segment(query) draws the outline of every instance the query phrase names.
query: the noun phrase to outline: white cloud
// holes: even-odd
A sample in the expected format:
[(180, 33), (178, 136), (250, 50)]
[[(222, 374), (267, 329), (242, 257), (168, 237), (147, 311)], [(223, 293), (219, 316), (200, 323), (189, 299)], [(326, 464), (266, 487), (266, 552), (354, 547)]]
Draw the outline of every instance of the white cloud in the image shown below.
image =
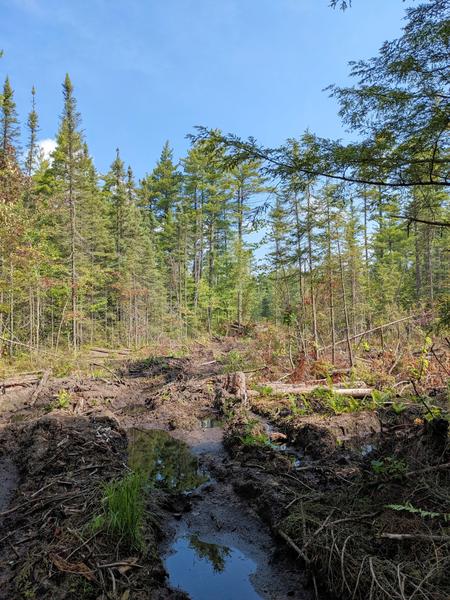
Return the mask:
[(55, 150), (56, 146), (56, 140), (51, 138), (47, 138), (49, 139), (44, 139), (39, 141), (38, 143), (40, 150), (41, 159), (51, 159), (51, 153)]

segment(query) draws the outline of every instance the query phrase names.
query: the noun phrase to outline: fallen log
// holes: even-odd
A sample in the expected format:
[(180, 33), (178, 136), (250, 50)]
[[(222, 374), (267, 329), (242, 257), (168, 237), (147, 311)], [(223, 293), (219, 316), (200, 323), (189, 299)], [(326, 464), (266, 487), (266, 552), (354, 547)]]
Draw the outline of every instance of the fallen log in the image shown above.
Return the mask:
[(278, 383), (271, 383), (269, 382), (265, 384), (272, 389), (272, 393), (276, 395), (293, 394), (307, 394), (313, 392), (318, 389), (325, 389), (338, 395), (347, 396), (357, 398), (363, 398), (371, 395), (373, 388), (366, 387), (352, 388), (331, 387), (320, 385), (298, 385)]
[(16, 378), (9, 378), (4, 380), (0, 382), (0, 388), (4, 390), (7, 388), (16, 387), (26, 387), (40, 382), (40, 378), (35, 375), (31, 374), (29, 375), (23, 376), (19, 378), (15, 377)]
[(132, 352), (130, 349), (111, 349), (100, 347), (92, 347), (91, 349), (90, 347), (90, 352), (95, 352), (103, 354), (111, 354), (128, 355)]

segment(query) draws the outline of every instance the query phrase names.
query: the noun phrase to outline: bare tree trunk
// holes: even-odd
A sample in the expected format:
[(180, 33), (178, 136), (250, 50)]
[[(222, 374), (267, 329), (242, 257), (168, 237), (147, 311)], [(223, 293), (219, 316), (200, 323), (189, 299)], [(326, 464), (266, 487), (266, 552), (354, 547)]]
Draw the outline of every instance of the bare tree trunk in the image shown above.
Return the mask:
[(77, 277), (76, 246), (76, 211), (75, 198), (73, 186), (73, 167), (72, 165), (73, 157), (71, 140), (69, 138), (69, 196), (70, 218), (71, 252), (71, 299), (72, 321), (72, 342), (74, 350), (76, 351), (78, 343), (78, 331), (77, 308)]
[(299, 299), (299, 320), (298, 329), (300, 337), (300, 344), (303, 351), (306, 355), (306, 345), (304, 332), (305, 318), (305, 302), (304, 281), (302, 263), (303, 251), (301, 239), (302, 235), (300, 220), (300, 209), (298, 195), (295, 191), (294, 198), (295, 226), (296, 226), (296, 242), (297, 264), (298, 277)]
[(426, 225), (426, 256), (427, 278), (427, 282), (429, 293), (428, 293), (430, 301), (433, 302), (434, 298), (434, 292), (433, 269), (432, 251), (433, 231), (433, 226)]
[(36, 291), (36, 306), (35, 329), (36, 330), (35, 337), (35, 345), (37, 351), (40, 347), (40, 341), (41, 319), (41, 294), (40, 283), (38, 280)]
[(318, 343), (317, 320), (315, 289), (315, 284), (313, 270), (312, 236), (312, 229), (311, 200), (310, 187), (308, 183), (306, 192), (307, 200), (307, 226), (308, 248), (308, 254), (310, 274), (310, 289), (311, 297), (312, 319), (313, 347), (313, 353), (316, 361), (318, 357)]
[[(208, 282), (210, 293), (213, 287), (214, 279), (214, 224), (211, 216), (211, 218), (209, 225), (209, 229), (208, 242), (209, 245), (208, 250)], [(212, 308), (211, 301), (209, 298), (207, 312), (208, 327), (208, 331), (211, 335), (212, 329)]]
[(415, 283), (416, 299), (419, 299), (421, 295), (421, 289), (422, 285), (421, 280), (421, 264), (420, 257), (419, 236), (418, 225), (415, 221), (414, 226), (414, 234), (415, 238), (414, 242), (415, 246)]
[(353, 367), (354, 363), (351, 343), (349, 330), (350, 330), (347, 306), (345, 286), (343, 266), (339, 238), (337, 240), (338, 255), (339, 259), (340, 273), (342, 291), (343, 301), (343, 305), (345, 321), (346, 331), (346, 337), (348, 353), (349, 358), (350, 366)]
[(12, 262), (10, 264), (10, 273), (9, 277), (10, 281), (9, 302), (9, 324), (10, 334), (9, 355), (12, 356), (14, 351), (14, 346), (12, 341), (14, 336), (14, 329), (15, 325), (14, 318), (15, 317), (14, 312), (15, 308), (14, 299), (14, 268)]
[(332, 364), (335, 364), (335, 322), (334, 307), (333, 276), (331, 242), (331, 219), (329, 198), (327, 196), (327, 241), (328, 263), (329, 291), (329, 304), (330, 318), (331, 340), (331, 346)]
[(237, 319), (238, 325), (242, 323), (243, 302), (242, 273), (242, 259), (243, 237), (243, 196), (242, 187), (239, 185), (237, 193), (237, 206), (238, 228), (238, 241), (237, 256), (236, 258), (238, 266), (237, 297)]
[[(367, 188), (365, 185), (363, 190), (364, 204), (364, 246), (365, 268), (366, 295), (370, 298), (370, 276), (369, 255), (368, 232), (368, 216), (367, 193)], [(370, 327), (371, 324), (370, 311), (366, 311), (367, 309), (365, 304), (365, 317), (364, 320), (366, 328)]]

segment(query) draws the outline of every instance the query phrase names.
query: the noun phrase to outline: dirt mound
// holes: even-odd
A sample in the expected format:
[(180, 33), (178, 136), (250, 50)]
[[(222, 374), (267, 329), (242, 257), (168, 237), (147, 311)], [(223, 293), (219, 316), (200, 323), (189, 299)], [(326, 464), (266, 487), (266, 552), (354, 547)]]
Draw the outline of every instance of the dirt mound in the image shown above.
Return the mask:
[(319, 415), (314, 415), (299, 417), (286, 423), (284, 429), (292, 443), (306, 452), (314, 458), (320, 458), (328, 456), (336, 451), (337, 447), (344, 441), (361, 440), (381, 432), (381, 425), (376, 412), (362, 411), (357, 413), (343, 414), (327, 417)]
[[(402, 413), (396, 421), (391, 415), (381, 415), (384, 422), (381, 431), (379, 417), (374, 413), (369, 419), (363, 413), (335, 416), (325, 427), (325, 417), (297, 417), (291, 422), (303, 424), (292, 428), (287, 442), (300, 441), (306, 456), (295, 464), (290, 460), (274, 459), (275, 449), (262, 436), (261, 423), (255, 422), (248, 413), (242, 412), (230, 421), (226, 433), (228, 445), (241, 468), (232, 472), (235, 490), (250, 503), (290, 546), (308, 568), (315, 586), (340, 598), (383, 600), (390, 598), (405, 600), (416, 598), (443, 600), (449, 597), (450, 537), (448, 509), (450, 505), (450, 449), (448, 439), (448, 422), (443, 419), (429, 420)], [(352, 440), (361, 442), (353, 448), (345, 443), (335, 444), (337, 437), (350, 435)], [(364, 441), (373, 425), (376, 432), (371, 438), (372, 443), (363, 453)]]

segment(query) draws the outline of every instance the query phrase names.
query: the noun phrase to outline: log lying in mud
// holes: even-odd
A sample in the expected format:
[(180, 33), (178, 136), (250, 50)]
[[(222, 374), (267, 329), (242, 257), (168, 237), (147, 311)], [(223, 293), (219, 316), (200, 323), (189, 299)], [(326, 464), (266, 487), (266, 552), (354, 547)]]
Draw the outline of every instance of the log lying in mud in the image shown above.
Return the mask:
[(40, 379), (39, 375), (32, 374), (28, 374), (30, 375), (25, 375), (20, 377), (10, 378), (0, 381), (0, 390), (4, 390), (8, 388), (17, 387), (25, 387), (39, 383)]
[(338, 395), (347, 396), (357, 398), (363, 398), (371, 395), (373, 388), (365, 387), (352, 388), (332, 387), (317, 385), (297, 385), (278, 383), (267, 383), (266, 385), (271, 388), (273, 394), (277, 395), (292, 394), (307, 394), (319, 389), (327, 389)]

